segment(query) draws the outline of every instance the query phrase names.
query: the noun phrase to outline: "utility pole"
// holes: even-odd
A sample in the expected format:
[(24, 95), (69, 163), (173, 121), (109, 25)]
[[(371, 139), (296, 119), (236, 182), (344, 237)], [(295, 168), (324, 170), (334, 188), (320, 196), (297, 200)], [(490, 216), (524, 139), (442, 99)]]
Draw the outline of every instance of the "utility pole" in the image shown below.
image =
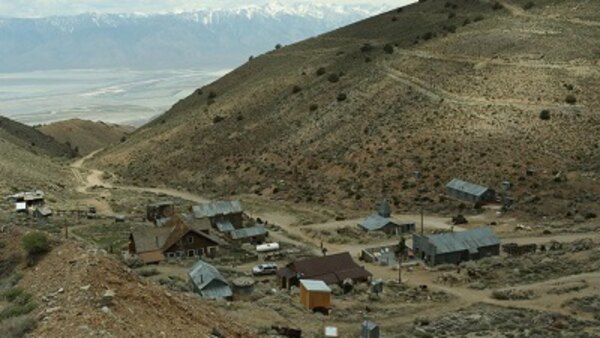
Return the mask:
[(423, 202), (421, 197), (422, 181), (422, 173), (419, 171), (415, 171), (415, 177), (418, 183), (418, 197), (419, 201), (418, 202), (420, 206), (421, 226), (421, 236), (423, 236), (424, 232), (424, 215)]
[(399, 266), (398, 273), (398, 281), (400, 285), (402, 282), (402, 266), (404, 255), (406, 251), (406, 242), (404, 236), (402, 236), (399, 242), (397, 250), (397, 254)]
[(421, 236), (425, 235), (424, 234), (424, 211), (422, 201), (421, 202), (420, 212), (421, 220)]

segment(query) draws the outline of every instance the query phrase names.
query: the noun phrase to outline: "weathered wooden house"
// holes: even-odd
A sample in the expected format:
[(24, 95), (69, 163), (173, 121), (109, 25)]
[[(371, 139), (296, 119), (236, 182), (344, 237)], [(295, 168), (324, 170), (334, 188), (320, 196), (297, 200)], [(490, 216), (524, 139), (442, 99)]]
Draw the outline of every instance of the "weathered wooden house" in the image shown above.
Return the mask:
[(454, 179), (446, 185), (447, 195), (451, 198), (475, 204), (480, 204), (494, 201), (496, 197), (496, 192), (489, 188), (457, 179)]
[(458, 264), (465, 261), (476, 260), (486, 257), (500, 255), (500, 241), (489, 226), (465, 231), (454, 232), (424, 236), (413, 234), (413, 250), (415, 257), (421, 259), (427, 264), (433, 266), (441, 264)]
[(186, 223), (178, 216), (173, 216), (167, 226), (154, 228), (152, 227), (143, 227), (133, 230), (130, 235), (129, 250), (130, 255), (139, 257), (145, 264), (158, 263), (168, 259), (203, 256), (214, 257), (223, 243), (219, 239), (194, 228)]
[(331, 293), (332, 291), (326, 283), (320, 280), (301, 279), (300, 282), (300, 300), (306, 309), (327, 312), (331, 307)]
[(329, 285), (336, 284), (341, 285), (344, 281), (349, 280), (355, 283), (368, 282), (373, 275), (363, 267), (356, 264), (348, 252), (344, 252), (327, 256), (310, 258), (305, 259), (292, 262), (285, 267), (278, 270), (277, 275), (280, 281), (281, 287), (289, 289), (292, 286), (298, 286), (300, 279), (310, 279), (322, 281)]
[(195, 219), (209, 219), (212, 227), (223, 233), (227, 233), (243, 227), (243, 210), (240, 201), (218, 201), (216, 202), (206, 203), (198, 205), (192, 207), (192, 212)]
[(233, 295), (233, 292), (228, 282), (218, 270), (213, 266), (201, 260), (199, 260), (188, 273), (189, 280), (195, 292), (202, 296), (203, 298), (212, 299), (231, 299)]

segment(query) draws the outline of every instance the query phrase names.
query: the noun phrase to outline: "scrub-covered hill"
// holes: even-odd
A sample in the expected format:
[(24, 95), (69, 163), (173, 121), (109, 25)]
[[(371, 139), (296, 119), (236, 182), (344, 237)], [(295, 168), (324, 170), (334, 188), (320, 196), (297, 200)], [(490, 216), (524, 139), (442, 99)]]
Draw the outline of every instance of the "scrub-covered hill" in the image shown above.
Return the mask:
[[(300, 202), (338, 204), (353, 208), (367, 208), (383, 196), (390, 197), (399, 208), (413, 208), (417, 196), (429, 201), (427, 208), (454, 209), (441, 198), (446, 182), (455, 176), (500, 189), (501, 181), (510, 180), (514, 186), (510, 196), (516, 199), (517, 208), (533, 215), (564, 216), (568, 211), (598, 208), (600, 160), (600, 64), (600, 1), (546, 1), (426, 0), (255, 58), (236, 70), (174, 105), (171, 110), (134, 133), (128, 140), (104, 152), (95, 162), (137, 185), (178, 186), (206, 194), (221, 195), (251, 193)], [(414, 171), (422, 172), (422, 181), (416, 181)]]

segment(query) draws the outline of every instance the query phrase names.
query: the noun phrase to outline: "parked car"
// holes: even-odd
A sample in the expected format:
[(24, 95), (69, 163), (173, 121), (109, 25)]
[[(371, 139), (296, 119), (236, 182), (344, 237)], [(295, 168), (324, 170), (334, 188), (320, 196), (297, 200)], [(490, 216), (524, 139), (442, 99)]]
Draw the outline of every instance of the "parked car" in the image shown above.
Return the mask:
[(260, 264), (254, 267), (253, 267), (252, 271), (253, 275), (269, 275), (276, 274), (277, 270), (278, 269), (276, 264), (274, 263), (263, 263), (265, 264)]

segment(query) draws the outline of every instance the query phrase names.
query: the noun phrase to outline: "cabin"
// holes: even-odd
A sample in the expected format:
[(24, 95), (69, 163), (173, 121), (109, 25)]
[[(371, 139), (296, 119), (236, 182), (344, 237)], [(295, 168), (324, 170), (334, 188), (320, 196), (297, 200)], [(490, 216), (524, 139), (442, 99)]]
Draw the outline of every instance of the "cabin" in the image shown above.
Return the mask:
[(277, 276), (279, 278), (281, 288), (289, 289), (293, 286), (298, 286), (300, 279), (310, 279), (322, 281), (329, 285), (335, 284), (340, 285), (347, 280), (351, 280), (354, 284), (367, 282), (371, 279), (372, 274), (364, 268), (355, 263), (351, 256), (348, 252), (344, 252), (327, 256), (310, 258), (299, 260), (289, 263), (286, 267), (278, 269)]
[(413, 236), (413, 251), (415, 256), (431, 266), (443, 264), (459, 264), (464, 261), (477, 260), (486, 257), (500, 255), (500, 241), (489, 226), (465, 231), (445, 233), (426, 236), (415, 234)]
[(43, 206), (42, 207), (38, 207), (33, 211), (33, 215), (35, 218), (42, 219), (51, 217), (53, 213), (51, 209), (49, 207)]
[(448, 196), (454, 199), (475, 204), (482, 204), (492, 202), (496, 199), (496, 192), (489, 188), (468, 182), (457, 179), (452, 179), (446, 186)]
[(243, 227), (243, 210), (240, 201), (218, 201), (192, 206), (192, 212), (194, 219), (209, 219), (211, 226), (221, 233), (228, 233), (236, 229), (239, 229)]
[(129, 254), (138, 257), (146, 264), (159, 263), (167, 259), (204, 256), (211, 257), (215, 257), (221, 245), (223, 245), (221, 240), (192, 227), (183, 221), (181, 217), (175, 216), (171, 220), (165, 227), (142, 227), (134, 230), (130, 233), (129, 244)]
[(300, 300), (306, 309), (316, 311), (328, 313), (331, 306), (331, 296), (332, 290), (325, 282), (318, 280), (301, 279), (300, 282)]
[(37, 191), (27, 192), (22, 192), (6, 197), (15, 203), (15, 210), (18, 212), (26, 212), (33, 211), (37, 208), (45, 206), (45, 192), (38, 190)]
[(188, 273), (189, 280), (194, 292), (207, 299), (216, 299), (214, 300), (222, 299), (231, 300), (233, 296), (233, 292), (228, 282), (218, 270), (213, 266), (201, 260), (199, 260), (191, 269)]
[(415, 231), (416, 224), (412, 222), (400, 224), (391, 219), (391, 207), (388, 201), (384, 200), (378, 205), (377, 212), (369, 216), (358, 224), (359, 227), (366, 232), (382, 232), (391, 235), (399, 235), (407, 233), (411, 233)]

